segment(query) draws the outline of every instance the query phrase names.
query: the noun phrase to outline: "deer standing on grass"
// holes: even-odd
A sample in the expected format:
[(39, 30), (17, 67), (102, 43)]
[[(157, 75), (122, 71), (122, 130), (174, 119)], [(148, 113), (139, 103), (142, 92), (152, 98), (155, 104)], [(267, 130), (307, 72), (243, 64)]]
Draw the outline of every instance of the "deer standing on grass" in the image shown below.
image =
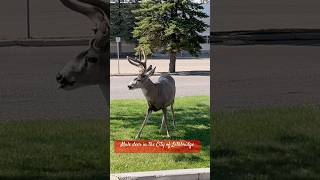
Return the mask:
[(64, 5), (72, 10), (83, 14), (93, 21), (94, 26), (93, 30), (94, 36), (90, 41), (89, 48), (85, 50), (78, 54), (76, 58), (68, 62), (61, 71), (57, 74), (56, 79), (59, 84), (59, 88), (66, 90), (72, 90), (80, 87), (92, 85), (99, 85), (102, 92), (107, 103), (109, 93), (108, 89), (109, 65), (106, 61), (110, 59), (110, 55), (109, 48), (110, 50), (109, 39), (109, 4), (102, 1), (96, 0), (79, 0), (75, 1), (69, 0), (60, 0)]
[(164, 74), (159, 77), (158, 81), (154, 83), (149, 78), (154, 74), (156, 67), (152, 68), (151, 64), (147, 69), (147, 60), (144, 52), (142, 49), (142, 53), (144, 57), (144, 62), (127, 56), (128, 61), (133, 65), (139, 67), (139, 74), (134, 80), (130, 82), (128, 86), (129, 90), (137, 89), (138, 88), (142, 89), (142, 91), (147, 101), (148, 105), (148, 109), (145, 118), (139, 131), (135, 139), (139, 139), (142, 131), (146, 123), (151, 115), (152, 111), (162, 110), (163, 114), (162, 122), (161, 126), (160, 131), (163, 131), (163, 127), (167, 128), (166, 129), (167, 137), (171, 137), (168, 130), (167, 115), (167, 107), (170, 106), (171, 108), (174, 128), (176, 127), (174, 110), (173, 107), (175, 96), (176, 88), (174, 79), (168, 74)]

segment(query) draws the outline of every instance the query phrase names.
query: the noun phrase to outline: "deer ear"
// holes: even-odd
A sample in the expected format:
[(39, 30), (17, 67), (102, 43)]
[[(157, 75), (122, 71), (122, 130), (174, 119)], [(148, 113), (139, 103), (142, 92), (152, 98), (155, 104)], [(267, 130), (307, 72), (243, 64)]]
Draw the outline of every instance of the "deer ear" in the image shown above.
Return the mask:
[(155, 72), (156, 67), (154, 68), (147, 73), (148, 78), (149, 77), (152, 76)]

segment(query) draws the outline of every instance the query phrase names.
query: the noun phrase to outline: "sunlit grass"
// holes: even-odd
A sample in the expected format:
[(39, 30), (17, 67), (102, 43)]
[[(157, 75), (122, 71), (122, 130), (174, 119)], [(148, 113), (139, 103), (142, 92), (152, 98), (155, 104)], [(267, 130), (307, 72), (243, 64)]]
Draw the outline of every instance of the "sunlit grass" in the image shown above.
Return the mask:
[[(171, 132), (172, 140), (184, 139), (187, 140), (200, 140), (202, 144), (202, 151), (198, 154), (114, 154), (113, 144), (114, 140), (133, 140), (141, 124), (147, 109), (147, 105), (145, 100), (116, 100), (111, 102), (111, 169), (111, 173), (120, 172), (143, 171), (170, 169), (199, 168), (209, 167), (210, 158), (209, 155), (210, 140), (209, 105), (209, 97), (205, 96), (201, 96), (197, 97), (185, 97), (177, 98), (175, 102), (175, 106), (177, 129)], [(146, 126), (140, 139), (157, 140), (169, 139), (163, 134), (159, 133), (162, 113), (160, 111), (152, 114), (150, 122)], [(172, 123), (171, 113), (169, 113), (169, 129), (173, 130)]]

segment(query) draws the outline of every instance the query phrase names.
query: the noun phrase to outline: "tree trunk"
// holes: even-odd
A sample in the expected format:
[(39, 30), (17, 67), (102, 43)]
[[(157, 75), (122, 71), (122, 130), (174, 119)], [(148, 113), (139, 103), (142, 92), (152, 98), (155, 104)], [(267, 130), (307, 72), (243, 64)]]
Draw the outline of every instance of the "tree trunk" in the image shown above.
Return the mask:
[(171, 52), (170, 55), (169, 71), (170, 73), (174, 73), (176, 70), (176, 53), (175, 52)]

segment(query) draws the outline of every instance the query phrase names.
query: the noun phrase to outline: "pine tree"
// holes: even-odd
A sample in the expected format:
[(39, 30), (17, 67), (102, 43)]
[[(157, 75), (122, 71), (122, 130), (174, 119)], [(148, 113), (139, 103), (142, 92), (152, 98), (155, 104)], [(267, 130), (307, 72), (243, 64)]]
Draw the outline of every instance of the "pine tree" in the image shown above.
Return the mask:
[(127, 33), (133, 31), (135, 19), (131, 11), (137, 8), (137, 3), (123, 3), (120, 2), (116, 3), (111, 3), (110, 14), (111, 19), (110, 22), (111, 31), (110, 35), (110, 39), (114, 41), (115, 41), (115, 37), (119, 36), (123, 40), (127, 42), (136, 42), (133, 38), (132, 33)]
[(176, 54), (184, 50), (194, 56), (198, 56), (201, 50), (200, 44), (205, 42), (204, 38), (198, 33), (204, 32), (208, 26), (200, 19), (208, 17), (203, 11), (201, 4), (196, 3), (191, 0), (142, 0), (142, 1), (138, 9), (133, 11), (134, 14), (137, 21), (132, 35), (137, 38), (139, 44), (136, 50), (140, 50), (142, 47), (146, 52), (146, 54), (150, 54), (153, 52), (161, 50), (163, 52), (168, 54), (170, 58), (169, 72), (175, 72)]

